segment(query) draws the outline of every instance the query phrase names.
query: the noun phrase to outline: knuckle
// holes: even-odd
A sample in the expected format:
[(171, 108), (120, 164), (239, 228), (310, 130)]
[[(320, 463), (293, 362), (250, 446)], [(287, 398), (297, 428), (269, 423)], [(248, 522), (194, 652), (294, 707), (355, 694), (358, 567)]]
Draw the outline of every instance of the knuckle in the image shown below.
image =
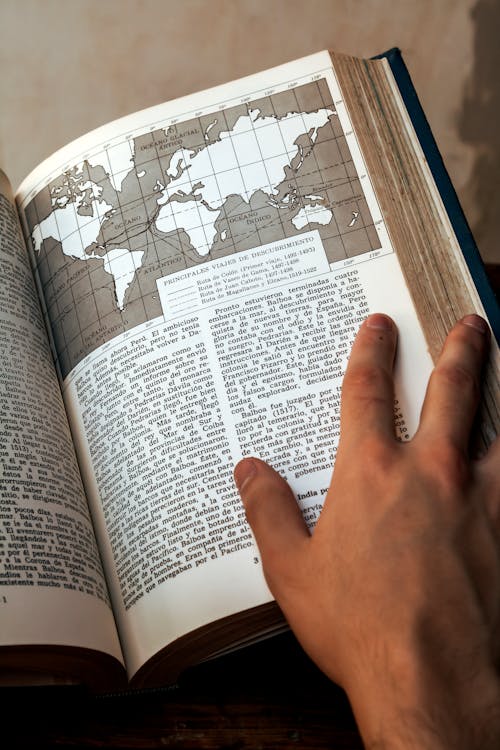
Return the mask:
[(282, 550), (275, 546), (269, 545), (264, 552), (261, 552), (266, 579), (275, 586), (278, 581), (285, 589), (293, 580), (293, 574), (289, 568), (289, 560), (283, 555)]
[(437, 381), (446, 386), (462, 392), (467, 391), (475, 395), (479, 392), (479, 386), (478, 379), (475, 373), (464, 367), (458, 364), (443, 364), (436, 367), (434, 375)]
[(425, 462), (430, 472), (441, 488), (442, 494), (449, 497), (451, 500), (458, 499), (462, 496), (462, 490), (468, 480), (469, 474), (469, 464), (462, 450), (452, 444), (450, 441), (443, 441), (427, 446), (425, 454)]
[(373, 365), (357, 365), (347, 369), (344, 381), (344, 387), (361, 396), (381, 392), (391, 385), (391, 379), (387, 371), (380, 367)]
[(359, 454), (363, 463), (364, 471), (374, 477), (386, 478), (394, 465), (395, 455), (392, 447), (378, 436), (369, 434), (360, 440), (359, 449)]
[[(302, 560), (302, 564), (296, 565), (291, 565), (291, 559), (290, 555), (285, 555), (280, 547), (270, 545), (264, 550), (260, 550), (263, 566), (264, 576), (269, 587), (276, 599), (282, 600), (291, 595), (292, 601), (295, 593), (302, 587), (302, 575), (307, 566), (306, 560)], [(293, 552), (299, 557), (297, 549)]]

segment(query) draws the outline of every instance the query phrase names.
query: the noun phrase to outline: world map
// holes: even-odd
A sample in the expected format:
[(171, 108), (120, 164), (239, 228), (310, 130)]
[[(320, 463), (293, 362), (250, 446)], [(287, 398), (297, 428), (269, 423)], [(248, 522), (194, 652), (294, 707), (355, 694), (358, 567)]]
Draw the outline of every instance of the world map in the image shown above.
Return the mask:
[(185, 121), (122, 138), (79, 160), (56, 177), (28, 203), (25, 211), (62, 377), (97, 347), (121, 333), (162, 314), (155, 280), (184, 268), (318, 228), (330, 263), (381, 247), (327, 84), (321, 80)]

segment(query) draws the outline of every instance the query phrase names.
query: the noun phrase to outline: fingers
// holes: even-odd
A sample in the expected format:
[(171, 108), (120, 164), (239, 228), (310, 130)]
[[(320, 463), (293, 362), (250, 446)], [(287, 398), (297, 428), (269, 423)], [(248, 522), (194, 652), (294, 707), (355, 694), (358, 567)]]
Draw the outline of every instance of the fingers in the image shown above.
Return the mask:
[(489, 480), (495, 481), (495, 485), (498, 491), (498, 500), (500, 505), (500, 474), (499, 470), (500, 464), (500, 436), (498, 436), (489, 447), (484, 457), (480, 460), (479, 465), (483, 473), (487, 476)]
[(397, 340), (397, 328), (389, 317), (379, 314), (375, 314), (368, 317), (361, 327), (355, 340), (344, 379), (342, 391), (341, 426), (342, 440), (344, 444), (351, 439), (356, 440), (368, 434), (377, 434), (386, 437), (394, 437), (394, 415), (393, 369)]
[(273, 469), (264, 462), (255, 458), (247, 458), (238, 463), (234, 471), (234, 478), (242, 499), (248, 521), (251, 527), (261, 554), (264, 570), (269, 583), (287, 566), (295, 555), (309, 539), (310, 535), (292, 491), (286, 481)]
[(469, 315), (456, 324), (447, 337), (441, 354), (429, 381), (417, 434), (417, 439), (444, 442), (466, 453), (468, 448), (470, 433), (479, 399), (481, 371), (486, 357), (489, 341), (489, 330), (485, 321), (477, 315)]
[(476, 465), (476, 470), (480, 483), (481, 491), (480, 496), (495, 527), (500, 542), (500, 473), (499, 469), (500, 465), (500, 435), (490, 446), (486, 454)]

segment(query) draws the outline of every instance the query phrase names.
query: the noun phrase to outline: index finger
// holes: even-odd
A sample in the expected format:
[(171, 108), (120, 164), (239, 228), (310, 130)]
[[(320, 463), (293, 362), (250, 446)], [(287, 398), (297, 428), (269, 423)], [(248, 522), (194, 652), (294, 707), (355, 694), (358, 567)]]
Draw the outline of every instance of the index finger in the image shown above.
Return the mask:
[(357, 440), (369, 433), (387, 437), (394, 437), (394, 395), (393, 370), (397, 340), (397, 329), (390, 317), (380, 314), (373, 314), (367, 318), (360, 328), (353, 345), (343, 383), (341, 405), (341, 435), (343, 443), (350, 439)]

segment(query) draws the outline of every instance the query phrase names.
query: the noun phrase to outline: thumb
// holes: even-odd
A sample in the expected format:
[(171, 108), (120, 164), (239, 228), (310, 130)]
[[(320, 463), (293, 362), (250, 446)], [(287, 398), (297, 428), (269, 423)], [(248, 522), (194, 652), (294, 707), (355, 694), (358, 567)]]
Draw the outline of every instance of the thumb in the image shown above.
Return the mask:
[(269, 465), (257, 458), (246, 458), (238, 463), (234, 471), (234, 478), (245, 508), (246, 516), (255, 537), (260, 553), (267, 582), (275, 597), (279, 599), (279, 589), (283, 579), (290, 578), (296, 567), (293, 562), (309, 539), (310, 535), (292, 491), (287, 482)]

